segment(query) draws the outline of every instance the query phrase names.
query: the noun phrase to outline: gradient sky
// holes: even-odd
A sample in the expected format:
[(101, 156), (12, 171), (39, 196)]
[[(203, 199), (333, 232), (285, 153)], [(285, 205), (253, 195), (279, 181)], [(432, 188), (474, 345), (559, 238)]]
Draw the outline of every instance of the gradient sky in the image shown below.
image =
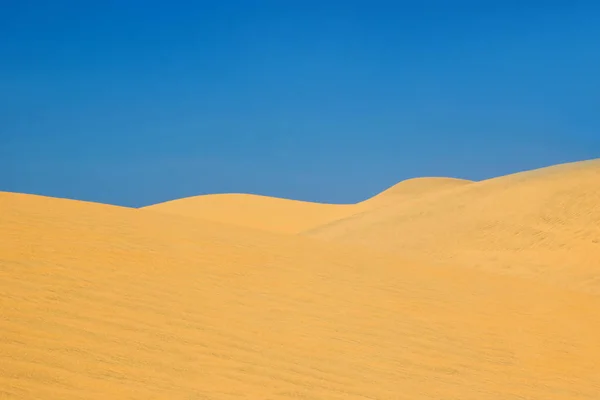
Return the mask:
[(351, 202), (361, 200), (403, 179), (419, 176), (450, 176), (477, 180), (558, 163), (600, 157), (600, 1), (378, 1), (160, 1), (144, 0), (66, 1), (0, 0), (0, 190), (31, 193), (132, 206), (137, 206), (204, 193), (243, 192), (316, 201)]

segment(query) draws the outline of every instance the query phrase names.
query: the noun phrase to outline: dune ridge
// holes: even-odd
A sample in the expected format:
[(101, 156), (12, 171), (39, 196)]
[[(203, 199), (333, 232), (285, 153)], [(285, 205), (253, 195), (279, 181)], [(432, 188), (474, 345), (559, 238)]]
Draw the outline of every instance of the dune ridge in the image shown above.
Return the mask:
[(473, 181), (463, 179), (444, 177), (426, 177), (422, 178), (413, 178), (404, 180), (390, 187), (361, 203), (377, 203), (380, 205), (394, 204), (401, 201), (423, 195), (442, 192), (473, 183)]
[(600, 390), (600, 300), (597, 283), (600, 214), (600, 160), (551, 167), (478, 182), (436, 178), (406, 180), (356, 205), (325, 205), (246, 195), (205, 196), (139, 209), (0, 191), (0, 399), (236, 399), (240, 398), (303, 399), (596, 399)]
[(600, 329), (599, 298), (517, 278), (471, 270), (406, 264), (401, 258), (296, 236), (284, 235), (152, 212), (36, 196), (0, 193), (3, 214), (0, 220), (0, 278), (2, 293), (0, 300), (0, 387), (3, 398), (86, 399), (155, 398), (184, 399), (285, 398), (378, 399), (405, 398), (518, 399), (527, 398), (594, 399), (600, 388), (598, 333)]
[(294, 200), (258, 195), (237, 193), (204, 195), (178, 199), (143, 207), (145, 209), (166, 213), (209, 220), (270, 231), (274, 232), (296, 234), (330, 222), (378, 207), (397, 202), (426, 193), (438, 191), (463, 185), (471, 181), (451, 178), (416, 178), (403, 181), (372, 197), (358, 203), (348, 204), (327, 204)]
[(478, 182), (361, 213), (314, 228), (304, 233), (309, 236), (396, 252), (428, 262), (445, 262), (533, 277), (594, 292), (600, 291), (600, 163), (599, 159), (542, 168)]
[(237, 193), (233, 194), (217, 194), (196, 196), (188, 198), (179, 199), (143, 207), (143, 209), (184, 216), (198, 218), (269, 231), (284, 233), (298, 233), (329, 221), (346, 217), (354, 212), (354, 205), (348, 204), (326, 204), (293, 200), (259, 195)]

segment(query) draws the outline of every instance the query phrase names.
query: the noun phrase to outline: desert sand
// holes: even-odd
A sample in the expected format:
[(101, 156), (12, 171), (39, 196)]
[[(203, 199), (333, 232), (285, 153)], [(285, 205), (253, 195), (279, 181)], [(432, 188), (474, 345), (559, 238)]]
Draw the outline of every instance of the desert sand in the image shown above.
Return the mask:
[(234, 225), (281, 233), (299, 233), (351, 215), (363, 209), (357, 205), (325, 204), (301, 201), (248, 194), (217, 194), (184, 198), (148, 206), (143, 208), (164, 213), (227, 223)]
[(138, 209), (0, 191), (0, 398), (15, 399), (456, 399), (597, 399), (600, 394), (600, 307), (598, 276), (600, 259), (600, 160), (546, 168), (479, 182), (439, 178), (410, 179), (358, 204), (326, 205), (240, 194), (201, 196)]
[(600, 290), (600, 159), (566, 164), (506, 176), (460, 186), (448, 191), (438, 191), (355, 215), (308, 230), (305, 234), (324, 239), (362, 245), (403, 254), (419, 260), (480, 268), (504, 273), (527, 276), (596, 293)]
[(458, 187), (470, 182), (466, 180), (450, 178), (416, 178), (401, 182), (370, 198), (356, 204), (326, 204), (240, 193), (232, 194), (218, 194), (197, 196), (169, 201), (144, 207), (154, 211), (208, 220), (275, 232), (286, 233), (300, 233), (359, 213), (421, 195), (434, 192), (442, 192), (447, 189)]

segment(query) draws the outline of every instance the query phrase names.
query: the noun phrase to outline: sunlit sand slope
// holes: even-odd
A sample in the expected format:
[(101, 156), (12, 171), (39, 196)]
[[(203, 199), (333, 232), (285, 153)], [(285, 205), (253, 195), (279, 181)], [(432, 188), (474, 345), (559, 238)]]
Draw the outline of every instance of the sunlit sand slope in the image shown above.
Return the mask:
[(397, 203), (410, 199), (416, 198), (425, 194), (440, 193), (472, 183), (472, 181), (462, 179), (435, 177), (427, 177), (423, 178), (413, 178), (402, 181), (367, 200), (364, 202), (374, 206), (378, 206)]
[(592, 291), (600, 291), (600, 159), (584, 162), (560, 165), (470, 184), (443, 192), (438, 192), (394, 205), (369, 211), (314, 229), (306, 234), (320, 238), (374, 247), (429, 261), (440, 261), (494, 270), (514, 274), (534, 276), (557, 283)]
[(246, 194), (219, 194), (198, 196), (174, 200), (149, 206), (144, 208), (177, 215), (199, 218), (241, 226), (283, 233), (297, 233), (377, 207), (400, 201), (426, 193), (463, 185), (470, 181), (448, 178), (418, 178), (404, 181), (371, 198), (357, 204), (325, 204), (292, 200), (265, 196)]
[(348, 205), (326, 204), (307, 202), (249, 194), (213, 194), (180, 199), (145, 207), (147, 209), (160, 212), (204, 219), (236, 225), (283, 233), (298, 233), (316, 226), (351, 215), (356, 212), (355, 205)]
[(397, 259), (295, 236), (277, 235), (153, 212), (0, 192), (0, 397), (8, 399), (294, 399), (554, 399), (597, 399), (600, 392), (600, 303), (597, 297), (524, 280), (467, 269), (409, 265)]

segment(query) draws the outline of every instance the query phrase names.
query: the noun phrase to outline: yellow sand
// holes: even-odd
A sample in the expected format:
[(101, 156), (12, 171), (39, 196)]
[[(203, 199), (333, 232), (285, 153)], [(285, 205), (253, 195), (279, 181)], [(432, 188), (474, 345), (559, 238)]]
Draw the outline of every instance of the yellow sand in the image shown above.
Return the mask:
[[(286, 235), (164, 213), (28, 195), (0, 193), (0, 399), (301, 399), (545, 399), (598, 399), (600, 383), (600, 296), (545, 282), (541, 275), (522, 277), (495, 273), (493, 267), (479, 269), (408, 262), (385, 244), (379, 251), (374, 238), (364, 242), (366, 248), (297, 235)], [(483, 200), (486, 192), (507, 215), (515, 218), (525, 210), (501, 206), (515, 189), (532, 216), (545, 214), (550, 224), (562, 221), (561, 241), (573, 234), (567, 254), (577, 257), (592, 244), (581, 244), (593, 232), (598, 203), (591, 203), (596, 186), (588, 186), (597, 164), (592, 163), (527, 174), (449, 189), (466, 203), (470, 192), (480, 213), (493, 210)], [(510, 249), (509, 235), (483, 233), (489, 240), (468, 235), (456, 225), (463, 248), (493, 247), (497, 242)], [(436, 211), (445, 224), (443, 206), (455, 210), (449, 201), (440, 203), (441, 211), (433, 210), (439, 191), (418, 194), (429, 199), (413, 203), (424, 207), (423, 215)], [(374, 213), (405, 207), (395, 203), (362, 213), (358, 221)], [(532, 202), (543, 194), (546, 207), (539, 211)], [(548, 251), (549, 244), (532, 243), (531, 249)], [(550, 189), (553, 184), (561, 186), (559, 199)], [(567, 193), (583, 192), (578, 203)], [(431, 250), (440, 254), (432, 240)]]
[(371, 209), (417, 196), (425, 193), (439, 191), (463, 185), (471, 181), (449, 178), (418, 178), (404, 181), (371, 198), (357, 204), (325, 204), (247, 194), (218, 194), (197, 196), (175, 200), (144, 207), (146, 209), (172, 214), (203, 219), (235, 225), (282, 233), (299, 233), (332, 221), (338, 220)]
[(448, 190), (454, 189), (472, 183), (472, 181), (454, 178), (428, 177), (426, 178), (418, 178), (408, 179), (397, 184), (366, 200), (362, 203), (367, 203), (370, 205), (366, 209), (378, 207), (391, 204), (396, 204), (400, 202), (420, 196), (433, 193), (442, 193)]
[(283, 233), (298, 233), (331, 221), (340, 219), (355, 213), (354, 205), (323, 204), (248, 194), (214, 194), (174, 200), (149, 206), (143, 209), (225, 223), (264, 230)]
[(600, 291), (600, 159), (583, 162), (565, 164), (465, 185), (446, 191), (428, 194), (400, 203), (372, 210), (310, 230), (305, 234), (319, 238), (372, 247), (429, 262), (444, 262), (457, 265), (474, 267), (512, 274), (531, 276), (555, 283), (594, 292)]

